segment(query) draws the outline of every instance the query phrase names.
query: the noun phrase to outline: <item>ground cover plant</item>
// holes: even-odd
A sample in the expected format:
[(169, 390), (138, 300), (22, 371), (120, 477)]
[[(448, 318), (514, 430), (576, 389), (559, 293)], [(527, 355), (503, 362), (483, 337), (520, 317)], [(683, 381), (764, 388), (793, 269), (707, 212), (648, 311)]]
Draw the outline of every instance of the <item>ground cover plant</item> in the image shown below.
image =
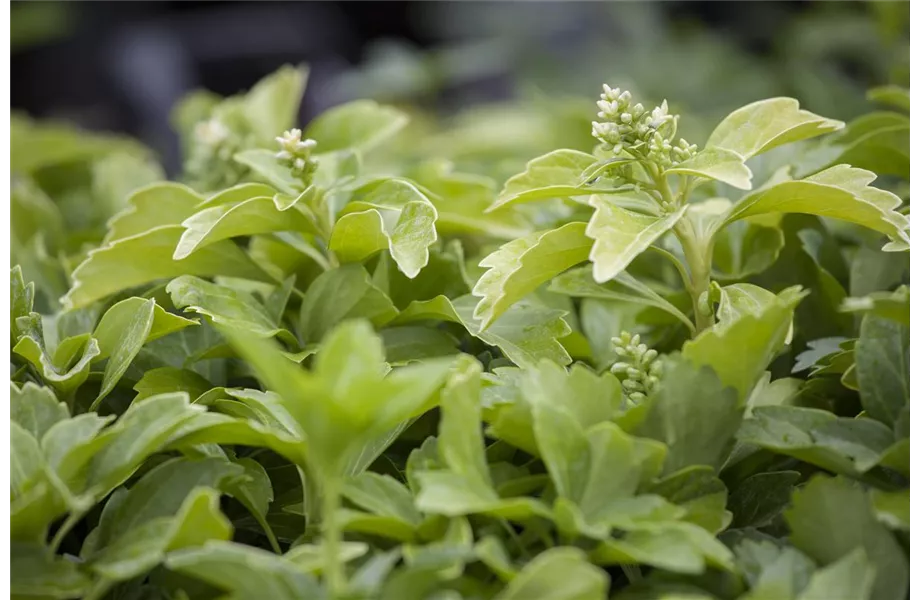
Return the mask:
[(511, 169), (494, 150), (450, 128), (437, 132), (398, 109), (363, 100), (334, 107), (303, 127), (294, 120), (307, 79), (306, 68), (285, 67), (236, 97), (192, 94), (174, 112), (186, 155), (180, 180), (168, 181), (147, 150), (131, 141), (15, 116), (12, 120), (11, 269), (11, 569), (14, 598), (445, 598), (883, 600), (907, 597), (909, 510), (909, 318), (908, 93), (892, 86), (869, 92), (882, 108), (847, 124), (806, 111), (792, 98), (768, 98), (731, 111), (705, 140), (685, 140), (667, 103), (642, 105), (625, 90), (603, 86), (593, 124), (589, 105), (571, 139), (592, 139), (588, 148), (560, 148)]

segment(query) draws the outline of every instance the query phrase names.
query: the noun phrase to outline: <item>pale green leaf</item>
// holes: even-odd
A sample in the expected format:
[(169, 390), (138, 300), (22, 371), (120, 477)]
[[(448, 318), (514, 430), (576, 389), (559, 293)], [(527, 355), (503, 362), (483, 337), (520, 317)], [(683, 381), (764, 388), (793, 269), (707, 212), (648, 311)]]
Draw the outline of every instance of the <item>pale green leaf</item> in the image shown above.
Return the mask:
[(98, 342), (87, 333), (64, 339), (50, 355), (33, 337), (22, 336), (11, 352), (25, 358), (40, 374), (43, 380), (49, 384), (61, 394), (71, 394), (88, 379), (91, 362), (99, 355)]
[(82, 307), (120, 291), (150, 283), (157, 280), (186, 274), (204, 276), (219, 275), (268, 282), (272, 282), (271, 278), (234, 244), (227, 240), (213, 244), (180, 261), (173, 260), (172, 255), (184, 229), (180, 226), (163, 226), (135, 236), (124, 238), (90, 252), (88, 256), (72, 273), (73, 285), (61, 302), (69, 310)]
[(528, 161), (524, 172), (510, 178), (505, 184), (494, 203), (487, 210), (491, 212), (510, 204), (543, 199), (632, 191), (632, 186), (619, 186), (611, 179), (605, 178), (593, 183), (586, 182), (585, 171), (594, 165), (597, 159), (593, 156), (576, 150), (560, 149)]
[[(98, 342), (100, 354), (96, 360), (100, 360), (113, 355), (115, 350), (123, 343), (124, 331), (130, 327), (141, 311), (148, 310), (143, 307), (153, 301), (138, 297), (132, 297), (115, 304), (104, 314), (93, 332), (93, 336)], [(197, 321), (188, 319), (169, 313), (160, 306), (153, 303), (152, 322), (145, 336), (141, 338), (141, 343), (146, 344), (187, 327), (197, 325)]]
[(37, 544), (26, 544), (13, 542), (10, 551), (10, 590), (12, 598), (82, 598), (89, 590), (92, 582), (90, 578), (81, 571), (77, 563), (62, 557), (49, 554), (48, 548)]
[(306, 66), (301, 65), (297, 66), (286, 65), (263, 78), (250, 89), (243, 98), (241, 110), (242, 115), (247, 121), (248, 129), (264, 141), (269, 142), (276, 136), (295, 125), (300, 107), (309, 72)]
[(166, 288), (174, 305), (178, 308), (206, 316), (214, 323), (222, 326), (245, 329), (263, 337), (277, 336), (289, 343), (296, 344), (296, 340), (290, 332), (278, 326), (277, 322), (268, 312), (267, 308), (250, 294), (224, 286), (207, 282), (194, 276), (182, 276), (171, 281)]
[(673, 227), (687, 210), (687, 205), (660, 216), (648, 216), (621, 208), (605, 196), (590, 197), (589, 202), (595, 209), (585, 231), (585, 235), (594, 241), (590, 253), (595, 281), (602, 283), (614, 278), (627, 268), (632, 260)]
[(278, 600), (299, 600), (303, 598), (322, 598), (323, 593), (314, 579), (294, 563), (264, 550), (231, 542), (210, 541), (198, 548), (190, 548), (169, 553), (166, 560), (167, 568), (204, 581), (239, 598), (272, 598)]
[(830, 478), (818, 475), (803, 488), (794, 493), (792, 506), (785, 515), (791, 531), (790, 542), (824, 566), (842, 559), (860, 547), (864, 552), (876, 574), (871, 595), (872, 600), (884, 600), (904, 597), (908, 587), (908, 562), (894, 536), (874, 516), (868, 494), (857, 486), (841, 478)]
[(324, 153), (351, 148), (362, 151), (369, 151), (393, 136), (406, 126), (409, 120), (406, 114), (395, 108), (378, 104), (371, 100), (357, 100), (325, 111), (310, 123), (305, 132), (305, 137), (311, 138), (317, 141), (317, 151)]
[(422, 517), (415, 507), (411, 493), (404, 485), (389, 476), (371, 472), (365, 472), (346, 481), (342, 491), (343, 496), (355, 505), (376, 515), (393, 518), (407, 524), (413, 528), (421, 523)]
[(910, 489), (888, 492), (873, 488), (870, 493), (874, 511), (879, 520), (892, 528), (909, 531), (910, 527)]
[(557, 229), (535, 233), (508, 243), (483, 259), (478, 265), (488, 268), (473, 288), (473, 295), (481, 297), (473, 316), (481, 322), (480, 329), (484, 332), (512, 305), (561, 272), (586, 260), (592, 243), (586, 236), (585, 223), (568, 223)]
[(199, 204), (205, 199), (191, 189), (181, 184), (170, 182), (155, 183), (135, 191), (127, 200), (127, 207), (110, 220), (104, 243), (108, 243), (147, 232), (156, 227), (168, 225), (177, 225), (195, 213)]
[(608, 597), (609, 577), (605, 572), (590, 563), (582, 552), (575, 548), (560, 547), (546, 550), (528, 563), (496, 597), (496, 600), (603, 600)]
[(35, 439), (40, 441), (46, 431), (56, 423), (69, 418), (69, 411), (67, 405), (57, 399), (50, 388), (40, 387), (31, 382), (25, 383), (21, 388), (10, 382), (10, 421), (18, 424), (31, 434)]
[(482, 331), (473, 313), (478, 299), (470, 294), (452, 301), (441, 295), (427, 301), (414, 301), (394, 319), (393, 324), (398, 324), (432, 320), (459, 323), (470, 334), (491, 345), (497, 346), (511, 361), (520, 366), (536, 365), (541, 359), (548, 359), (558, 364), (568, 364), (572, 360), (558, 340), (572, 332), (560, 311), (529, 306), (515, 305), (499, 317), (488, 330)]
[(738, 391), (740, 399), (745, 399), (761, 375), (782, 347), (792, 321), (794, 308), (804, 296), (799, 287), (793, 287), (783, 291), (770, 303), (762, 307), (760, 311), (743, 315), (726, 326), (710, 328), (684, 344), (682, 354), (698, 367), (707, 365), (713, 368), (725, 387), (733, 387)]
[(682, 175), (690, 175), (723, 182), (741, 190), (751, 190), (751, 184), (752, 172), (744, 163), (745, 158), (739, 153), (729, 149), (717, 147), (707, 147), (688, 160), (680, 163), (664, 172), (666, 176), (671, 174)]
[(893, 193), (868, 185), (877, 178), (873, 173), (846, 165), (838, 165), (824, 170), (802, 180), (786, 181), (754, 191), (743, 198), (723, 217), (722, 225), (753, 216), (772, 213), (803, 213), (834, 218), (857, 224), (887, 235), (894, 242), (902, 242), (909, 245), (909, 221), (907, 217), (896, 210), (902, 201)]
[(339, 322), (353, 318), (366, 318), (378, 326), (386, 324), (397, 315), (397, 311), (386, 294), (372, 283), (369, 275), (361, 265), (353, 264), (343, 266), (323, 273), (308, 288), (301, 305), (300, 322), (300, 332), (305, 343), (317, 342)]
[(867, 94), (868, 98), (873, 101), (896, 107), (905, 111), (909, 111), (909, 90), (900, 86), (894, 85), (887, 85), (870, 89)]
[(234, 161), (249, 168), (260, 178), (287, 195), (297, 197), (305, 188), (304, 182), (292, 175), (289, 168), (282, 164), (276, 156), (274, 151), (265, 149), (250, 149), (236, 153), (233, 157)]
[(909, 325), (910, 292), (908, 286), (902, 286), (893, 292), (877, 292), (871, 293), (866, 296), (846, 298), (840, 308), (840, 312), (868, 313), (894, 321), (903, 325)]
[(746, 160), (756, 155), (781, 145), (810, 138), (837, 130), (845, 126), (842, 122), (822, 117), (799, 108), (799, 102), (793, 98), (779, 97), (752, 103), (736, 110), (729, 115), (715, 128), (706, 144), (707, 148), (716, 147), (736, 152)]
[(176, 260), (184, 259), (196, 251), (215, 242), (235, 237), (286, 231), (295, 231), (309, 233), (316, 233), (316, 226), (312, 219), (304, 214), (295, 204), (284, 209), (278, 208), (272, 197), (257, 197), (236, 204), (224, 203), (198, 211), (181, 223), (185, 229), (176, 247), (173, 257)]
[(436, 223), (438, 218), (438, 212), (425, 195), (409, 182), (397, 179), (389, 179), (358, 190), (358, 199), (346, 206), (347, 213), (340, 217), (333, 228), (328, 245), (344, 263), (361, 261), (380, 250), (387, 249), (401, 271), (409, 278), (414, 278), (429, 261), (429, 247), (437, 241)]
[(135, 385), (133, 389), (138, 392), (134, 400), (136, 402), (155, 395), (176, 392), (187, 392), (190, 398), (197, 398), (212, 388), (211, 383), (201, 375), (191, 370), (172, 367), (161, 367), (145, 371), (143, 376)]
[(806, 588), (797, 596), (795, 600), (826, 600), (832, 598), (844, 598), (855, 600), (870, 600), (876, 569), (864, 549), (858, 548), (824, 568), (819, 570), (813, 575)]

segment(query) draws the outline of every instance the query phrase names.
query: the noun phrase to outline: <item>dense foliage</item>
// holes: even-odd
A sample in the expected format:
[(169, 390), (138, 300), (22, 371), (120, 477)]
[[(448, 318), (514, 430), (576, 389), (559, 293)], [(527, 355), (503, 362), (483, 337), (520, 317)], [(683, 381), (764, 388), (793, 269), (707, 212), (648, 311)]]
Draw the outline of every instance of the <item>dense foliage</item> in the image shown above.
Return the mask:
[(11, 421), (12, 595), (25, 598), (444, 598), (884, 600), (907, 597), (909, 516), (908, 221), (908, 93), (892, 86), (869, 93), (886, 108), (845, 123), (807, 112), (792, 98), (765, 99), (728, 113), (705, 142), (678, 137), (679, 119), (665, 103), (646, 108), (627, 92), (604, 86), (593, 126), (590, 111), (551, 120), (578, 148), (560, 148), (519, 165), (520, 148), (492, 143), (487, 131), (435, 125), (366, 99), (334, 107), (300, 130), (294, 121), (308, 75), (304, 68), (284, 68), (237, 97), (193, 94), (174, 113), (186, 154), (181, 182), (169, 182), (143, 146), (15, 116), (12, 123)]

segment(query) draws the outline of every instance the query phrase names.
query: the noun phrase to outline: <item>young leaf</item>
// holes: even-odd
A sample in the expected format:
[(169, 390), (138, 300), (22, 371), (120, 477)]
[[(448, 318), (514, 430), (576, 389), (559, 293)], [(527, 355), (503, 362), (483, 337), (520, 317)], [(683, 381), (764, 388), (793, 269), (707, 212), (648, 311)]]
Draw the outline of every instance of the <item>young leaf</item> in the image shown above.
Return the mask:
[(307, 80), (309, 71), (306, 67), (286, 65), (262, 79), (245, 94), (242, 102), (241, 113), (247, 122), (249, 130), (266, 142), (272, 141), (275, 136), (295, 125)]
[(585, 231), (585, 235), (594, 240), (589, 257), (593, 264), (594, 279), (599, 283), (603, 283), (616, 277), (628, 267), (632, 260), (673, 227), (686, 211), (686, 206), (660, 216), (647, 216), (618, 207), (604, 196), (591, 196), (589, 202), (595, 209)]
[(509, 179), (496, 200), (487, 210), (491, 212), (507, 205), (543, 199), (633, 191), (632, 186), (618, 186), (612, 179), (602, 178), (598, 183), (587, 183), (584, 172), (595, 164), (596, 160), (595, 156), (574, 150), (562, 149), (553, 151), (528, 162), (525, 171)]
[(715, 128), (706, 144), (707, 148), (719, 148), (736, 152), (746, 160), (756, 155), (781, 145), (814, 137), (842, 128), (844, 123), (817, 115), (801, 109), (796, 99), (780, 97), (755, 102), (738, 109), (730, 114)]
[(234, 161), (252, 170), (260, 178), (276, 188), (281, 192), (293, 197), (299, 197), (304, 190), (304, 182), (296, 178), (291, 174), (290, 169), (283, 164), (277, 158), (274, 151), (263, 149), (250, 149), (236, 153), (233, 157)]
[(437, 241), (436, 222), (439, 214), (431, 203), (412, 183), (396, 179), (389, 179), (372, 187), (345, 208), (349, 211), (338, 219), (333, 228), (328, 246), (343, 262), (358, 262), (383, 249), (388, 249), (400, 270), (410, 279), (416, 277), (429, 260), (429, 247)]
[(793, 493), (793, 506), (785, 514), (791, 530), (790, 542), (824, 566), (842, 559), (859, 547), (863, 549), (876, 573), (871, 595), (872, 600), (881, 600), (901, 597), (906, 593), (908, 584), (908, 564), (895, 538), (874, 516), (868, 494), (846, 480), (818, 475), (803, 488)]
[(278, 326), (276, 321), (269, 314), (267, 309), (250, 294), (224, 286), (210, 283), (193, 276), (182, 276), (171, 281), (166, 288), (174, 305), (179, 308), (207, 316), (213, 323), (228, 327), (250, 331), (261, 337), (269, 337), (278, 336), (286, 342), (296, 346), (296, 340), (290, 332)]
[(82, 572), (76, 562), (50, 553), (46, 547), (36, 544), (15, 543), (11, 545), (10, 582), (11, 596), (19, 598), (82, 598), (89, 591), (92, 581), (86, 574)]
[(473, 288), (473, 295), (481, 298), (474, 311), (474, 318), (481, 321), (480, 330), (485, 331), (510, 307), (542, 284), (565, 270), (586, 260), (591, 246), (584, 223), (568, 223), (557, 229), (535, 233), (508, 243), (486, 257), (478, 264), (482, 267), (489, 267)]
[(191, 189), (181, 184), (170, 182), (159, 182), (135, 191), (127, 200), (128, 206), (109, 221), (107, 233), (103, 243), (106, 244), (147, 232), (154, 228), (167, 225), (177, 225), (195, 213), (199, 204), (203, 202), (204, 198)]
[(200, 547), (184, 549), (169, 553), (166, 559), (166, 568), (206, 582), (237, 597), (246, 598), (268, 597), (280, 600), (297, 600), (304, 597), (319, 598), (324, 595), (316, 581), (294, 563), (264, 550), (228, 541), (210, 541)]
[(351, 148), (362, 151), (369, 151), (396, 134), (409, 122), (408, 116), (397, 109), (379, 104), (371, 100), (357, 100), (326, 111), (312, 121), (306, 131), (305, 136), (317, 140), (317, 148), (324, 153)]
[(684, 344), (682, 354), (698, 367), (708, 365), (713, 368), (724, 385), (733, 387), (738, 391), (740, 399), (746, 399), (753, 386), (783, 345), (791, 324), (795, 307), (805, 295), (799, 288), (789, 288), (778, 295), (760, 311), (744, 315), (724, 327), (715, 327), (705, 331), (692, 340)]
[(258, 197), (235, 204), (225, 203), (200, 210), (180, 223), (185, 228), (173, 254), (174, 260), (182, 260), (201, 248), (219, 241), (235, 237), (284, 231), (294, 231), (308, 233), (316, 233), (316, 224), (295, 205), (280, 209), (271, 197)]
[(87, 333), (62, 340), (51, 355), (34, 337), (22, 336), (11, 352), (26, 359), (39, 373), (44, 381), (60, 393), (66, 395), (71, 394), (88, 379), (91, 362), (99, 355), (98, 342)]
[(427, 301), (414, 301), (394, 319), (393, 324), (432, 320), (459, 323), (471, 335), (499, 348), (511, 361), (520, 366), (536, 365), (541, 359), (548, 359), (558, 364), (569, 364), (572, 360), (558, 340), (572, 333), (561, 311), (528, 306), (515, 305), (501, 316), (488, 330), (482, 331), (473, 315), (478, 300), (470, 294), (452, 301), (441, 295)]
[(579, 549), (559, 547), (546, 550), (526, 565), (502, 591), (496, 596), (496, 600), (602, 600), (608, 596), (609, 579), (606, 573), (589, 562)]
[(777, 212), (782, 213), (804, 213), (834, 218), (858, 224), (886, 235), (895, 243), (902, 242), (909, 245), (908, 218), (895, 210), (901, 203), (900, 199), (891, 192), (868, 186), (876, 177), (871, 172), (839, 164), (802, 180), (785, 181), (753, 192), (740, 200), (723, 218), (722, 226), (737, 220), (757, 215)]
[[(206, 247), (185, 259), (177, 261), (171, 257), (184, 229), (180, 226), (162, 226), (132, 237), (124, 238), (90, 252), (88, 256), (72, 273), (73, 285), (70, 290), (61, 300), (67, 310), (79, 308), (118, 292), (158, 280), (186, 274), (204, 276), (218, 275), (271, 282), (271, 278), (232, 242), (225, 240)], [(137, 256), (144, 256), (144, 261), (138, 261)]]
[(665, 171), (665, 175), (690, 175), (720, 181), (739, 189), (750, 190), (751, 186), (752, 172), (744, 163), (745, 158), (739, 153), (729, 149), (717, 147), (707, 147), (689, 159)]
[(309, 287), (302, 302), (300, 317), (300, 332), (305, 343), (318, 342), (335, 326), (342, 321), (353, 318), (366, 318), (378, 326), (389, 323), (398, 313), (387, 295), (372, 283), (368, 274), (360, 264), (342, 265), (344, 266), (323, 273)]

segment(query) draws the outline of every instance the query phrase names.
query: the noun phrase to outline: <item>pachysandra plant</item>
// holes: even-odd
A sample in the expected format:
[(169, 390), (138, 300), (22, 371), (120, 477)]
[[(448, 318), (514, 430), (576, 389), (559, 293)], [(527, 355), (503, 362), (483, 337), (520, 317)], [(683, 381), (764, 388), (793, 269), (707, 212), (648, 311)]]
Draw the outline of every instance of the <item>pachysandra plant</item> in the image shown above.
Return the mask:
[[(909, 220), (898, 192), (907, 176), (909, 118), (893, 110), (866, 115), (848, 125), (807, 112), (791, 97), (757, 101), (726, 116), (704, 144), (679, 137), (679, 118), (665, 102), (648, 110), (626, 91), (603, 86), (590, 147), (559, 149), (529, 161), (502, 186), (492, 178), (496, 149), (465, 146), (463, 167), (451, 164), (401, 110), (364, 99), (332, 108), (305, 125), (296, 121), (308, 70), (287, 66), (237, 97), (191, 94), (173, 115), (186, 153), (179, 181), (167, 181), (147, 150), (129, 141), (16, 118), (12, 127), (11, 414), (11, 570), (13, 598), (495, 598), (501, 600), (639, 598), (888, 600), (907, 597), (909, 512)], [(907, 91), (888, 86), (871, 96), (907, 112)], [(436, 140), (460, 139), (449, 128)]]

